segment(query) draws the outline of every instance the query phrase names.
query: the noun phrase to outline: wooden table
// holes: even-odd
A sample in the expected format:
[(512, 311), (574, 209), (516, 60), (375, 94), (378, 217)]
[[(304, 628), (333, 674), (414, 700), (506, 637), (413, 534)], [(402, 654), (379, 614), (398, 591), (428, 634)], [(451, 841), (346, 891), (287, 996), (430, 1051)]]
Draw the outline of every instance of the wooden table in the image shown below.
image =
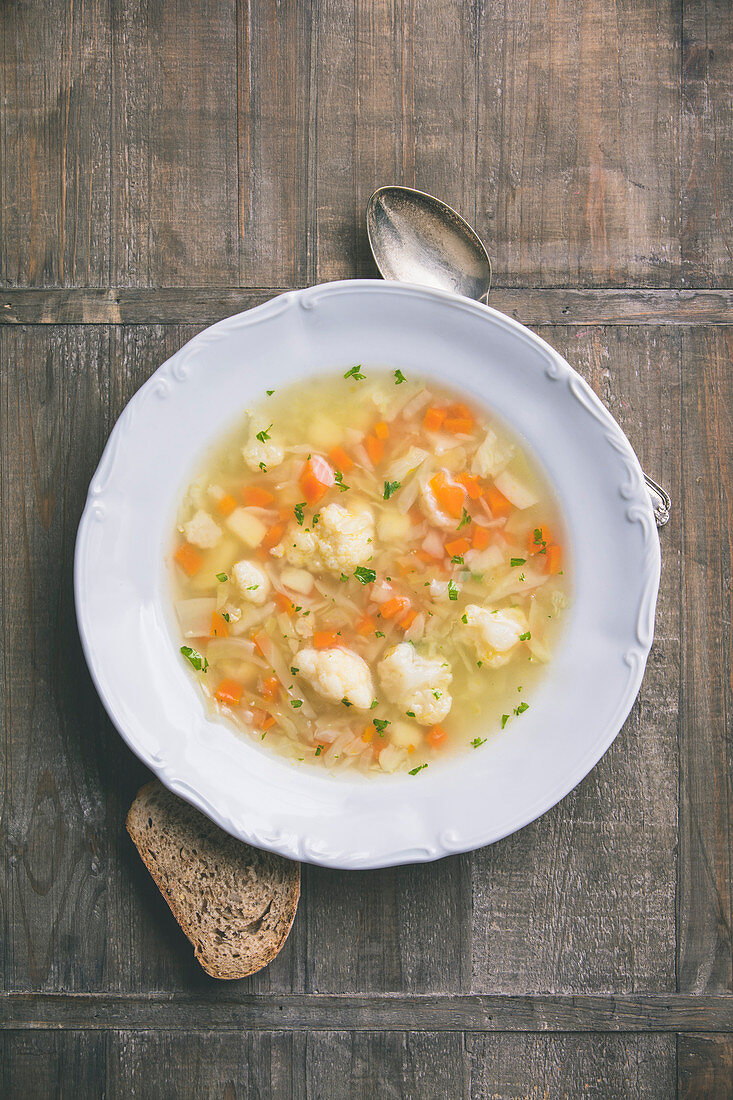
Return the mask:
[[(566, 0), (548, 5), (524, 0), (177, 0), (8, 0), (3, 4), (0, 457), (2, 505), (3, 752), (0, 829), (6, 854), (1, 885), (3, 1097), (186, 1096), (308, 1098), (725, 1097), (732, 1091), (731, 600), (733, 329), (733, 39), (730, 0)], [(663, 568), (656, 637), (642, 691), (621, 736), (585, 781), (543, 819), (490, 848), (430, 865), (348, 875), (305, 866), (301, 909), (287, 947), (270, 967), (250, 980), (220, 985), (204, 976), (122, 829), (125, 812), (146, 774), (108, 722), (85, 670), (71, 597), (74, 538), (88, 483), (115, 418), (153, 369), (202, 326), (289, 288), (336, 278), (374, 275), (364, 233), (364, 206), (372, 188), (387, 181), (411, 184), (443, 196), (476, 224), (496, 263), (492, 304), (536, 329), (582, 373), (621, 423), (649, 473), (670, 489), (675, 514), (662, 534)]]

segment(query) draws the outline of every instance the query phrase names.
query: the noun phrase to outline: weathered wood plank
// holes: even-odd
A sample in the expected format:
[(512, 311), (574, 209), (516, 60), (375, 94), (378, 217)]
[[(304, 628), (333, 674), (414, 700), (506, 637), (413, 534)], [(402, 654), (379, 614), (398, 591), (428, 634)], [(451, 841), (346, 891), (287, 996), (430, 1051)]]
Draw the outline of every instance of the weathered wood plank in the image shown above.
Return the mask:
[(330, 1031), (311, 1034), (307, 1037), (305, 1071), (308, 1094), (317, 1097), (336, 1096), (345, 1100), (362, 1100), (366, 1097), (403, 1097), (408, 1100), (468, 1100), (468, 1065), (461, 1037), (451, 1035), (407, 1033), (400, 1031), (372, 1034), (354, 1034)]
[[(677, 753), (677, 714), (679, 690), (679, 523), (672, 523), (662, 532), (663, 575), (658, 606), (656, 638), (639, 697), (619, 737), (590, 775), (560, 805), (520, 832), (473, 856), (474, 925), (474, 990), (479, 992), (578, 991), (672, 991), (675, 987), (674, 937), (678, 758)], [(543, 329), (543, 334), (591, 384), (623, 426), (649, 472), (667, 486), (674, 500), (679, 500), (679, 449), (675, 433), (679, 420), (679, 348), (675, 332), (641, 329)]]
[(681, 444), (683, 475), (680, 515), (684, 525), (682, 589), (682, 676), (685, 689), (680, 700), (681, 723), (678, 940), (678, 971), (680, 991), (733, 991), (733, 877), (731, 872), (733, 857), (733, 742), (731, 664), (731, 532), (733, 528), (733, 432), (730, 425), (733, 406), (733, 328), (684, 334), (683, 344)]
[(477, 228), (490, 247), (498, 283), (511, 284), (674, 286), (680, 283), (679, 200), (680, 29), (678, 5), (656, 0), (619, 5), (600, 0), (567, 1), (549, 7), (526, 0), (509, 4), (494, 0), (479, 6), (479, 103), (477, 149)]
[[(0, 324), (102, 324), (145, 325), (191, 323), (202, 325), (259, 305), (277, 295), (298, 287), (256, 288), (210, 287), (185, 287), (84, 289), (0, 289)], [(530, 326), (565, 325), (584, 327), (603, 325), (716, 325), (733, 323), (733, 290), (643, 290), (556, 288), (517, 288), (495, 287), (491, 294), (491, 306)]]
[(121, 1026), (131, 1030), (296, 1030), (463, 1032), (622, 1033), (692, 1033), (725, 1034), (733, 1029), (733, 998), (729, 995), (549, 995), (378, 995), (369, 993), (332, 995), (310, 992), (297, 994), (243, 993), (239, 982), (222, 987), (211, 982), (207, 991), (188, 990), (172, 994), (146, 992), (135, 995), (91, 994), (9, 994), (0, 1001), (0, 1029), (113, 1029)]
[(653, 1036), (642, 1037), (592, 1036), (555, 1037), (545, 1036), (466, 1036), (466, 1048), (471, 1060), (471, 1100), (489, 1100), (496, 1097), (506, 1100), (547, 1097), (574, 1100), (587, 1097), (593, 1100), (670, 1100), (676, 1091), (675, 1044), (673, 1036)]
[(729, 286), (733, 275), (733, 23), (729, 0), (699, 0), (682, 5), (683, 29), (682, 201), (681, 241), (684, 286)]
[(112, 103), (110, 199), (111, 243), (110, 280), (114, 285), (230, 284), (238, 282), (237, 73), (235, 0), (196, 0), (181, 6), (143, 0), (118, 0), (112, 6)]
[(23, 1100), (31, 1097), (35, 1100), (72, 1100), (97, 1100), (103, 1096), (110, 1037), (101, 1032), (91, 1032), (27, 1034), (23, 1032), (0, 1034), (0, 1092), (6, 1100)]
[(733, 1037), (729, 1035), (722, 1036), (708, 1035), (679, 1035), (677, 1045), (678, 1079), (678, 1100), (731, 1100), (733, 1096)]
[(82, 0), (49, 4), (0, 4), (0, 33), (3, 43), (0, 83), (3, 106), (0, 133), (0, 282), (18, 285), (104, 285), (109, 279), (109, 121), (110, 111), (109, 56), (110, 42), (107, 0)]

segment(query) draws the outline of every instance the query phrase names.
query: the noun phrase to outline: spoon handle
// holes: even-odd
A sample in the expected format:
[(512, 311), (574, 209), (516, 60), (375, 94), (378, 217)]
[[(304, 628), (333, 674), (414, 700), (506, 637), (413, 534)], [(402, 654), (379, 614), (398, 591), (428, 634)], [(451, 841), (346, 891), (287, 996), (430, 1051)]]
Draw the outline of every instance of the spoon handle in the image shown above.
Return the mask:
[(646, 484), (652, 504), (655, 520), (658, 528), (665, 526), (668, 522), (670, 518), (671, 500), (665, 490), (652, 479), (648, 475), (644, 474)]

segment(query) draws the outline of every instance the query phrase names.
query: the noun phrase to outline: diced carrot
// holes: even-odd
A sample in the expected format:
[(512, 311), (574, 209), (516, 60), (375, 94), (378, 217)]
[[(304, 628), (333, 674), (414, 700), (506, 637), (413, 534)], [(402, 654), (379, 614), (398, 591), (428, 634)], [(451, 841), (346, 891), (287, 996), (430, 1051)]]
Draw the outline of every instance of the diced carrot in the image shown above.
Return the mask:
[(275, 592), (274, 598), (278, 611), (284, 613), (288, 614), (292, 613), (294, 609), (294, 605), (290, 598), (280, 592)]
[(252, 641), (256, 648), (263, 657), (266, 657), (271, 651), (271, 640), (268, 634), (262, 631), (252, 636)]
[(365, 445), (369, 458), (373, 465), (377, 465), (383, 457), (384, 453), (384, 445), (383, 441), (374, 435), (369, 434), (365, 440)]
[(374, 425), (373, 432), (378, 439), (383, 441), (389, 439), (389, 428), (387, 422), (379, 422)]
[(273, 676), (265, 679), (262, 684), (261, 693), (266, 699), (275, 699), (279, 692), (280, 685), (278, 679)]
[(410, 628), (417, 616), (417, 610), (410, 608), (399, 620), (399, 626), (406, 631)]
[(440, 725), (434, 725), (427, 735), (426, 739), (433, 748), (437, 748), (441, 746), (448, 736), (446, 732)]
[(265, 508), (269, 506), (275, 499), (274, 494), (263, 488), (258, 486), (245, 486), (242, 490), (242, 496), (246, 506)]
[(456, 477), (456, 481), (463, 485), (468, 495), (471, 499), (476, 500), (480, 498), (482, 494), (482, 489), (477, 479), (465, 471)]
[(174, 558), (177, 563), (189, 577), (194, 576), (200, 569), (203, 563), (203, 559), (200, 553), (194, 547), (187, 543), (184, 543), (175, 551)]
[(293, 518), (293, 510), (292, 506), (290, 507), (282, 507), (278, 509), (278, 517), (281, 522), (286, 522)]
[(416, 555), (419, 560), (424, 563), (430, 563), (441, 560), (441, 558), (434, 554), (421, 548), (416, 551)]
[(498, 518), (508, 516), (513, 510), (513, 506), (509, 500), (497, 489), (492, 485), (485, 490), (485, 496), (493, 517)]
[(220, 702), (234, 706), (238, 705), (240, 701), (243, 689), (242, 685), (234, 679), (225, 678), (220, 681), (215, 694), (216, 699)]
[(346, 452), (338, 444), (329, 450), (329, 457), (336, 468), (344, 474), (353, 468), (354, 462)]
[(562, 549), (559, 545), (547, 546), (546, 557), (546, 571), (552, 574), (556, 574), (560, 572), (562, 568)]
[(464, 487), (449, 479), (444, 470), (439, 470), (429, 482), (430, 487), (436, 499), (445, 512), (456, 518), (461, 517), (466, 493)]
[(448, 415), (452, 417), (460, 417), (473, 420), (473, 412), (469, 407), (462, 403), (456, 403), (448, 407)]
[(361, 738), (365, 743), (369, 743), (373, 740), (375, 731), (373, 726), (366, 727), (361, 736)]
[(437, 431), (441, 426), (447, 415), (447, 409), (431, 407), (427, 409), (423, 422), (423, 426), (426, 430), (433, 431)]
[(471, 541), (465, 537), (461, 537), (445, 543), (445, 548), (447, 553), (450, 557), (457, 556), (461, 556), (471, 549)]
[(334, 471), (325, 459), (317, 455), (313, 455), (307, 459), (300, 476), (299, 483), (302, 494), (307, 504), (311, 505), (318, 502), (335, 482)]
[(340, 642), (338, 633), (335, 631), (316, 631), (313, 636), (313, 644), (316, 649), (325, 649), (339, 646)]
[(210, 633), (211, 637), (220, 638), (225, 638), (229, 636), (229, 627), (227, 621), (219, 611), (212, 612), (212, 619)]
[(443, 425), (443, 429), (453, 434), (470, 434), (473, 428), (473, 420), (465, 417), (446, 417)]
[[(540, 528), (531, 528), (527, 538), (529, 551), (533, 554), (539, 553), (544, 550), (553, 543), (553, 538), (548, 528), (544, 527)], [(539, 538), (535, 537), (535, 531), (539, 531)]]
[(415, 751), (415, 747), (413, 744), (409, 744), (407, 748), (408, 755), (414, 752)]
[(366, 636), (372, 633), (377, 628), (374, 619), (369, 616), (364, 616), (357, 624), (356, 628), (357, 632), (360, 636)]
[(410, 601), (407, 597), (395, 596), (380, 605), (380, 614), (383, 619), (388, 620), (399, 616), (410, 609)]
[(260, 727), (265, 731), (275, 725), (277, 720), (273, 715), (268, 713), (262, 721)]
[(274, 546), (280, 539), (284, 532), (284, 526), (282, 523), (278, 523), (269, 529), (260, 543), (260, 548), (267, 550)]
[(473, 529), (472, 538), (472, 546), (474, 549), (481, 550), (486, 549), (489, 545), (491, 536), (488, 529), (477, 524), (475, 524)]
[(220, 514), (226, 517), (230, 515), (235, 509), (237, 507), (237, 503), (235, 499), (231, 494), (226, 493), (216, 502), (216, 506)]

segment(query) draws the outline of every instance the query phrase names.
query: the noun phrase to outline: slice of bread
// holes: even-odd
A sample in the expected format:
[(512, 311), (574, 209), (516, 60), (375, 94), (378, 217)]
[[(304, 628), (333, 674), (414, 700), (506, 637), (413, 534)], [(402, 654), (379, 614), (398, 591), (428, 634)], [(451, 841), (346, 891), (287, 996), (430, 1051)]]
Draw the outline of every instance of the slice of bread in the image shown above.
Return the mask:
[(207, 973), (218, 979), (236, 979), (252, 974), (269, 964), (282, 948), (295, 917), (300, 891), (300, 865), (236, 840), (155, 780), (140, 790), (127, 816), (127, 829), (142, 858), (181, 927), (194, 946), (194, 955)]

